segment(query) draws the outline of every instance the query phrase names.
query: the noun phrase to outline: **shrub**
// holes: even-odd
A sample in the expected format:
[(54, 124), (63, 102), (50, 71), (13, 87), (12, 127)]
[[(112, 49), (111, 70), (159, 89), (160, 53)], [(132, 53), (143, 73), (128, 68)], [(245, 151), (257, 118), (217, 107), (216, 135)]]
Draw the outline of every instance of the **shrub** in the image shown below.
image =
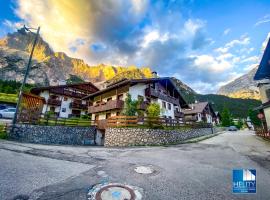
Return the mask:
[(160, 127), (161, 125), (159, 124), (155, 124), (152, 120), (153, 118), (153, 121), (155, 117), (156, 118), (160, 116), (161, 109), (159, 104), (155, 103), (151, 103), (147, 108), (147, 117), (149, 118), (147, 124), (148, 122), (149, 127), (154, 128), (162, 128)]
[(127, 97), (125, 100), (125, 104), (123, 114), (127, 116), (135, 116), (138, 112), (138, 100), (133, 100), (132, 101), (131, 96), (128, 92)]

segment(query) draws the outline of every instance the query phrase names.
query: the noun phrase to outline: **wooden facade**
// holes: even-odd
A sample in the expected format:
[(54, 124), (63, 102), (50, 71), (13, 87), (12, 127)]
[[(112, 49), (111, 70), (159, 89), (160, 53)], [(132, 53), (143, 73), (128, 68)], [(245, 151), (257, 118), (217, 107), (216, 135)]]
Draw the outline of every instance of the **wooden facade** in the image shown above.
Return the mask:
[(18, 122), (23, 122), (36, 123), (39, 118), (42, 112), (42, 109), (45, 102), (45, 99), (41, 97), (28, 93), (23, 93), (22, 96), (22, 102), (19, 109), (18, 120)]

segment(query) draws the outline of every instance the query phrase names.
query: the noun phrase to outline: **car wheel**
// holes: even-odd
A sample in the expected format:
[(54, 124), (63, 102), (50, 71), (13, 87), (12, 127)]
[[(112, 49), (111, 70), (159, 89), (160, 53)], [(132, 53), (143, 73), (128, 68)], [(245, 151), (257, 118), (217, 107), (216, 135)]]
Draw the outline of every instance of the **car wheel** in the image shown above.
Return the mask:
[(1, 119), (3, 117), (1, 113), (0, 116)]

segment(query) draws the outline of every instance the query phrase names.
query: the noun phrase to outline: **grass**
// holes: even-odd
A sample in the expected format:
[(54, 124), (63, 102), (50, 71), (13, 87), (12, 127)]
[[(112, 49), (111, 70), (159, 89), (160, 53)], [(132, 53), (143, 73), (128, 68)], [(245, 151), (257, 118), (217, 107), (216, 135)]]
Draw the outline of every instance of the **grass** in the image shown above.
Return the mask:
[(17, 102), (17, 94), (12, 94), (0, 93), (0, 102), (15, 103)]

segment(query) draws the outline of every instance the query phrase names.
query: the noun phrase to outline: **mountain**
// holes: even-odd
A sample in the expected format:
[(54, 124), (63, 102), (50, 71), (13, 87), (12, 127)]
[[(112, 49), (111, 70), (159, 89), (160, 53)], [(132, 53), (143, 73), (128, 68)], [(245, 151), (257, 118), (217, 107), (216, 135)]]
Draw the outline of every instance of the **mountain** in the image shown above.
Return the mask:
[[(70, 57), (62, 52), (54, 52), (46, 42), (40, 37), (34, 52), (34, 58), (30, 73), (28, 78), (28, 82), (37, 85), (57, 85), (59, 80), (67, 80), (67, 83), (76, 83), (86, 81), (90, 81), (99, 87), (103, 87), (105, 83), (110, 83), (118, 81), (124, 78), (147, 78), (152, 77), (151, 69), (146, 67), (142, 68), (138, 68), (135, 66), (124, 67), (118, 66), (111, 66), (103, 64), (95, 66), (91, 66), (80, 59)], [(16, 33), (9, 34), (4, 38), (0, 40), (0, 77), (1, 81), (0, 88), (0, 92), (9, 93), (17, 93), (21, 80), (22, 80), (34, 37), (34, 33), (29, 33), (25, 35), (15, 32)], [(173, 78), (175, 84), (188, 103), (193, 103), (196, 101), (205, 101), (214, 102), (213, 107), (221, 113), (224, 107), (228, 107), (234, 117), (246, 117), (249, 107), (253, 108), (260, 105), (259, 101), (251, 99), (246, 99), (232, 98), (217, 94), (203, 95), (197, 93), (191, 88), (180, 80)], [(250, 89), (250, 85), (255, 86), (252, 79), (256, 70), (250, 71), (250, 73), (221, 88), (219, 93), (228, 95), (235, 91), (239, 93), (243, 87), (247, 92), (246, 88)], [(18, 81), (13, 83), (11, 80)], [(31, 87), (34, 85), (28, 85)]]
[(223, 95), (234, 98), (253, 99), (260, 99), (260, 96), (259, 91), (256, 85), (257, 84), (253, 79), (254, 76), (258, 68), (259, 67), (256, 67), (251, 70), (251, 71), (244, 75), (225, 85), (221, 87), (220, 88), (217, 93)]
[[(135, 66), (124, 67), (120, 66), (113, 66), (102, 64), (95, 66), (91, 66), (84, 62), (82, 59), (72, 58), (62, 52), (54, 52), (50, 47), (40, 36), (34, 52), (32, 65), (28, 79), (28, 83), (34, 83), (40, 85), (57, 85), (59, 80), (66, 80), (70, 78), (70, 76), (74, 75), (86, 81), (96, 82), (100, 82), (108, 80), (116, 76), (121, 73), (126, 72), (127, 74), (135, 70), (139, 71), (140, 78), (147, 78), (152, 76), (151, 69), (147, 67), (138, 68)], [(29, 55), (35, 35), (34, 33), (28, 33), (24, 35), (18, 32), (11, 33), (4, 38), (0, 39), (0, 79), (21, 81), (22, 80)]]

